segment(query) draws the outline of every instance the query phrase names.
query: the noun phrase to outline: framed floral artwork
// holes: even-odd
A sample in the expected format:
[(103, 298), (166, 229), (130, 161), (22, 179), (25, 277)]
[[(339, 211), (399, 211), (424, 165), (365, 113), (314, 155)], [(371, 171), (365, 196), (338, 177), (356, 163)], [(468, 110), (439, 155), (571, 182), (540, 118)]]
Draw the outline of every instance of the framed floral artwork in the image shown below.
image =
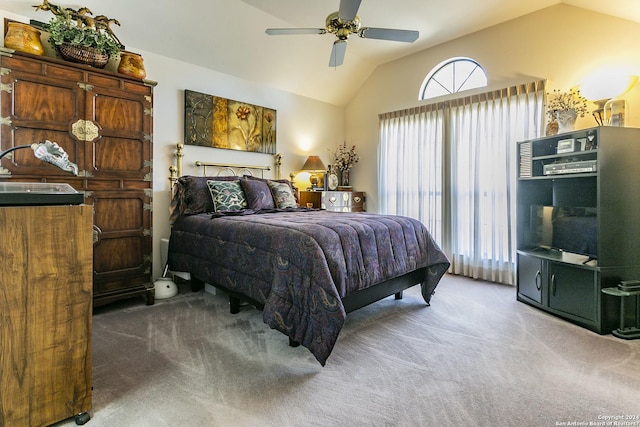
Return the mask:
[(276, 154), (276, 110), (247, 103), (192, 91), (185, 89), (185, 128), (184, 143), (190, 145), (207, 146), (217, 148), (272, 154)]

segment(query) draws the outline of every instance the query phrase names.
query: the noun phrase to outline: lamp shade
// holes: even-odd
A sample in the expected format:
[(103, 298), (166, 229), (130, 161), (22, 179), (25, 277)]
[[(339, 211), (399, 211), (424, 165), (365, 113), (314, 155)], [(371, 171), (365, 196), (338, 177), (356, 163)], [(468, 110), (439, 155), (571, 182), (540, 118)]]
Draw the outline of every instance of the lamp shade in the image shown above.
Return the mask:
[(620, 96), (632, 88), (638, 80), (638, 76), (621, 74), (609, 71), (608, 73), (602, 72), (593, 74), (585, 78), (580, 88), (581, 95), (588, 100), (593, 101), (606, 100)]
[(301, 170), (306, 171), (324, 171), (326, 168), (319, 156), (309, 156), (303, 166)]

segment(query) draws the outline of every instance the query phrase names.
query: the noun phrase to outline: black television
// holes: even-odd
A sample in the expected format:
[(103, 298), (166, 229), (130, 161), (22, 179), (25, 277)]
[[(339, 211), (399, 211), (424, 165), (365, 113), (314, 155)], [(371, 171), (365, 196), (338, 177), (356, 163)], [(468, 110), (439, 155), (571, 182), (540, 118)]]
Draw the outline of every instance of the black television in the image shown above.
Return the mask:
[(592, 259), (598, 259), (598, 226), (597, 209), (588, 207), (548, 206), (538, 205), (532, 205), (530, 215), (531, 221), (530, 232), (533, 246), (546, 249), (563, 251), (586, 256)]

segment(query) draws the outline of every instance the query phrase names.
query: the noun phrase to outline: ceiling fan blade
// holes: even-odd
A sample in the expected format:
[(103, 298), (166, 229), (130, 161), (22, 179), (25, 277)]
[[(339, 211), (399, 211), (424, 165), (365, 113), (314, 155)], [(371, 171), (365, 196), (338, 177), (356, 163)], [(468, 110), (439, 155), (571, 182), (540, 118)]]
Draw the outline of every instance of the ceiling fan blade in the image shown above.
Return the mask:
[(345, 40), (336, 40), (333, 45), (330, 58), (329, 67), (336, 67), (342, 65), (345, 57), (347, 41)]
[(358, 33), (360, 37), (373, 39), (377, 39), (412, 43), (419, 38), (419, 31), (391, 29), (369, 27), (361, 28)]
[(316, 28), (271, 28), (264, 31), (269, 35), (288, 35), (311, 34), (324, 34), (328, 31), (322, 27), (322, 29)]
[(361, 0), (341, 0), (340, 3), (338, 15), (339, 19), (346, 21), (353, 21), (356, 17), (356, 15), (361, 3)]

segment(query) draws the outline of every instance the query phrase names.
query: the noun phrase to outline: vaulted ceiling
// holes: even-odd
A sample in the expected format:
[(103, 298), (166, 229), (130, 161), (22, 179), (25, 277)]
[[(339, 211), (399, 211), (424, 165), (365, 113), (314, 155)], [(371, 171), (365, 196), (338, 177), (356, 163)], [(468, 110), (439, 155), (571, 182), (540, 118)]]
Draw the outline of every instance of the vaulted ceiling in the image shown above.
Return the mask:
[[(419, 30), (420, 36), (413, 44), (361, 38), (353, 34), (349, 39), (343, 66), (332, 68), (328, 66), (334, 36), (330, 34), (319, 35), (271, 36), (265, 34), (265, 29), (274, 27), (324, 28), (326, 16), (338, 9), (341, 0), (190, 0), (186, 1), (164, 0), (146, 1), (124, 0), (84, 0), (80, 3), (71, 3), (64, 0), (54, 0), (53, 4), (74, 8), (87, 7), (95, 14), (117, 19), (122, 25), (113, 30), (124, 44), (133, 48), (173, 58), (244, 79), (337, 105), (345, 105), (378, 65), (555, 4), (563, 3), (640, 22), (640, 4), (635, 0), (531, 0), (524, 1), (504, 0), (363, 0), (358, 12), (363, 26)], [(46, 23), (52, 16), (50, 12), (36, 11), (33, 6), (39, 4), (40, 0), (0, 0), (1, 9)], [(154, 78), (152, 69), (148, 78)]]

